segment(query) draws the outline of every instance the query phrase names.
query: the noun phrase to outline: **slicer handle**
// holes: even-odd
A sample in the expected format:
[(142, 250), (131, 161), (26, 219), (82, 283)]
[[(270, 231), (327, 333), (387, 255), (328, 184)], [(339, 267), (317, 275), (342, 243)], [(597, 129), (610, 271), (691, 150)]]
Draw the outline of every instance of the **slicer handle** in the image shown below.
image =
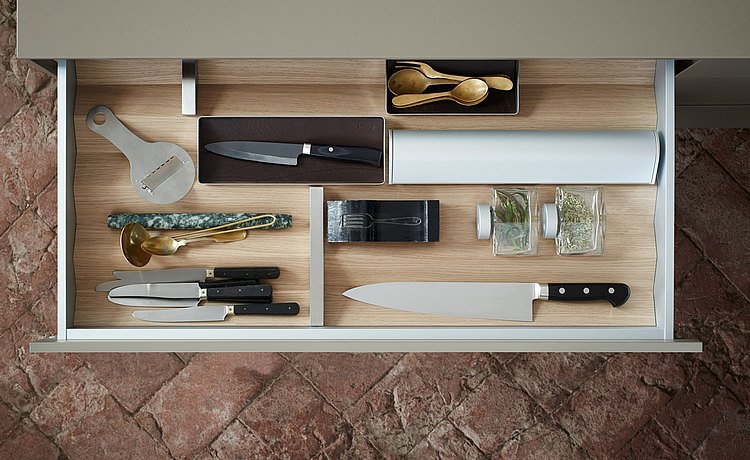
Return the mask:
[(236, 268), (226, 267), (218, 267), (213, 269), (213, 277), (222, 278), (245, 279), (257, 280), (260, 279), (277, 279), (280, 275), (280, 271), (278, 267), (240, 267)]
[(618, 307), (626, 303), (630, 295), (630, 289), (628, 285), (621, 283), (566, 283), (558, 284), (548, 283), (548, 300), (574, 301), (597, 300), (607, 300), (614, 307)]
[(374, 166), (380, 166), (382, 159), (382, 151), (377, 149), (362, 147), (350, 147), (332, 146), (310, 145), (310, 155), (320, 157), (358, 162), (370, 164)]
[(299, 312), (299, 305), (296, 303), (258, 303), (260, 304), (240, 305), (233, 305), (233, 313), (236, 315), (297, 315)]
[[(143, 150), (149, 144), (131, 132), (114, 114), (108, 107), (103, 105), (92, 108), (87, 115), (86, 123), (89, 129), (108, 140), (124, 154), (131, 162), (140, 160), (139, 156), (144, 155)], [(101, 116), (104, 120), (100, 123), (98, 122), (97, 116)]]
[(239, 286), (213, 287), (206, 289), (206, 298), (209, 300), (239, 300), (251, 302), (270, 302), (272, 295), (272, 285), (260, 284), (255, 285), (249, 284)]

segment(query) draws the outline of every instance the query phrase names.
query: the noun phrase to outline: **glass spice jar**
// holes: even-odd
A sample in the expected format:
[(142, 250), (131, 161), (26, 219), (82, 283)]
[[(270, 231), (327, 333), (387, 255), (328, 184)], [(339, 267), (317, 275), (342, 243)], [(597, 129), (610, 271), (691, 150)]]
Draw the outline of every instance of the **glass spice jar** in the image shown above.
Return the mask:
[(543, 237), (549, 239), (554, 238), (556, 243), (556, 251), (558, 255), (604, 255), (605, 212), (603, 191), (602, 187), (569, 187), (556, 187), (555, 203), (546, 203), (542, 205), (541, 217), (542, 233)]
[(537, 188), (492, 188), (492, 205), (483, 204), (477, 205), (477, 239), (492, 239), (492, 249), (494, 255), (519, 255), (528, 256), (537, 254), (538, 227)]

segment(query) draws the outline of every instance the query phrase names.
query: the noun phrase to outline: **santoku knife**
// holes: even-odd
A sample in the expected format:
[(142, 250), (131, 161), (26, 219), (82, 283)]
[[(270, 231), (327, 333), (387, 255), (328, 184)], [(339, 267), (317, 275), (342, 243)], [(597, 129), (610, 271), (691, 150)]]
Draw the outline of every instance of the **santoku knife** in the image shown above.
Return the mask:
[(561, 284), (521, 283), (433, 282), (391, 282), (356, 287), (343, 293), (347, 297), (377, 306), (420, 313), (491, 319), (518, 321), (533, 321), (532, 301), (536, 299), (566, 301), (607, 300), (614, 308), (622, 305), (629, 299), (630, 289), (625, 283), (565, 283)]
[(96, 291), (107, 291), (121, 286), (138, 283), (185, 282), (202, 282), (209, 278), (226, 278), (252, 280), (278, 278), (280, 274), (278, 267), (218, 267), (214, 268), (186, 268), (131, 271), (114, 271), (113, 275), (119, 279), (101, 283), (95, 287)]
[(382, 150), (363, 147), (338, 146), (269, 142), (247, 141), (223, 141), (206, 144), (205, 149), (216, 154), (236, 159), (296, 166), (300, 155), (304, 154), (323, 158), (343, 160), (365, 163), (380, 167), (382, 159)]
[(134, 317), (141, 320), (155, 322), (186, 322), (209, 321), (223, 321), (227, 315), (298, 315), (300, 306), (296, 303), (276, 303), (270, 304), (232, 305), (210, 306), (201, 306), (181, 309), (177, 310), (141, 311), (132, 312)]
[(272, 297), (272, 286), (264, 284), (249, 284), (237, 286), (213, 287), (204, 287), (199, 283), (153, 283), (151, 284), (136, 284), (118, 287), (109, 292), (108, 297), (110, 301), (123, 305), (136, 306), (169, 307), (185, 307), (196, 306), (203, 300), (238, 300), (246, 302), (270, 302)]

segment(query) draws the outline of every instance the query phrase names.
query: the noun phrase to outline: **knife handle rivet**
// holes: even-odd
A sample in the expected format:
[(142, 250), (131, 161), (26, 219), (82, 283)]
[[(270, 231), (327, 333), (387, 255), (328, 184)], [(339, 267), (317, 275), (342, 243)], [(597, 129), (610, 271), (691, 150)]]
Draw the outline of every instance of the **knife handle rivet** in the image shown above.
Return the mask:
[(585, 294), (589, 294), (590, 290), (588, 287), (584, 287), (583, 289), (583, 293)]
[(608, 293), (610, 294), (614, 294), (615, 290), (613, 287), (611, 287), (608, 289)]
[(558, 294), (563, 294), (565, 293), (565, 289), (564, 287), (560, 287), (558, 291), (560, 293)]
[(329, 152), (333, 152), (334, 148), (333, 150), (333, 147), (329, 147), (328, 150)]

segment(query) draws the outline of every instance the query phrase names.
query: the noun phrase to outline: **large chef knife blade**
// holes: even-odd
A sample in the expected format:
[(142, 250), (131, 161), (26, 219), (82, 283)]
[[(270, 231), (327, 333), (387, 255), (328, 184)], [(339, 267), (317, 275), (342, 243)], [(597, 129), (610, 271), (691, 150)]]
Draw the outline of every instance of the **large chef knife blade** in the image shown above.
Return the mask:
[(304, 154), (326, 158), (359, 162), (379, 166), (382, 160), (382, 151), (377, 149), (361, 147), (337, 146), (287, 143), (250, 141), (222, 141), (205, 145), (205, 149), (213, 153), (232, 158), (268, 163), (296, 166), (300, 155)]
[(180, 310), (136, 311), (132, 313), (134, 317), (141, 320), (155, 322), (187, 322), (210, 321), (223, 321), (227, 315), (293, 315), (299, 314), (299, 305), (296, 303), (277, 303), (271, 304), (231, 305), (209, 306), (203, 306), (179, 309)]
[(186, 268), (151, 270), (121, 271), (114, 271), (113, 275), (119, 279), (100, 283), (94, 290), (105, 292), (120, 286), (139, 283), (191, 282), (202, 282), (209, 278), (227, 278), (251, 280), (279, 278), (280, 272), (278, 267), (217, 267), (213, 268)]
[(420, 313), (479, 318), (518, 321), (533, 321), (532, 303), (534, 299), (575, 301), (592, 300), (607, 300), (615, 307), (625, 304), (630, 294), (630, 289), (626, 284), (616, 283), (569, 283), (561, 284), (513, 283), (440, 282), (391, 282), (356, 287), (343, 293), (347, 297), (377, 306)]

